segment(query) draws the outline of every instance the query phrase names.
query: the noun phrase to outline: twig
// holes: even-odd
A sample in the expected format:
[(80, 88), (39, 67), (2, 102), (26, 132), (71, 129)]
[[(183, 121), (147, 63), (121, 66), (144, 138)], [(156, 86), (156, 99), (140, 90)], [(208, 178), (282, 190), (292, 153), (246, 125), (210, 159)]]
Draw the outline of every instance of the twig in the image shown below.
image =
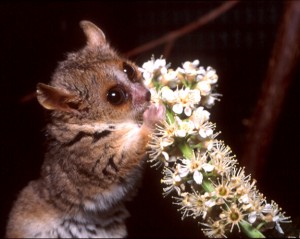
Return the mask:
[(23, 104), (27, 103), (36, 98), (36, 93), (35, 91), (30, 93), (29, 93), (20, 98), (19, 103), (22, 104)]
[(169, 58), (169, 56), (174, 45), (175, 40), (173, 41), (168, 42), (165, 46), (163, 55), (165, 58)]
[[(131, 57), (133, 56), (154, 48), (159, 45), (166, 43), (170, 43), (165, 47), (165, 54), (169, 55), (174, 42), (178, 38), (183, 36), (191, 32), (213, 20), (237, 4), (240, 1), (228, 1), (223, 4), (193, 22), (188, 24), (183, 27), (176, 30), (170, 32), (158, 39), (151, 41), (133, 49), (123, 55), (127, 57)], [(36, 94), (33, 92), (22, 97), (20, 100), (21, 103), (26, 103), (30, 101), (35, 98)]]
[(174, 42), (177, 38), (181, 37), (191, 32), (204, 25), (213, 20), (230, 9), (238, 3), (240, 1), (227, 1), (221, 5), (203, 16), (202, 16), (195, 21), (188, 24), (176, 30), (170, 32), (159, 38), (144, 44), (131, 50), (124, 54), (125, 56), (130, 57), (136, 55), (154, 48), (162, 44), (170, 42)]
[(299, 61), (300, 39), (300, 1), (288, 1), (286, 4), (283, 18), (277, 33), (277, 39), (274, 45), (271, 57), (268, 66), (264, 83), (263, 82), (261, 93), (255, 110), (250, 121), (248, 132), (246, 136), (245, 144), (242, 157), (241, 158), (241, 162), (251, 173), (255, 178), (259, 178), (266, 162), (266, 158), (274, 132), (284, 101), (289, 86), (292, 80), (295, 69)]

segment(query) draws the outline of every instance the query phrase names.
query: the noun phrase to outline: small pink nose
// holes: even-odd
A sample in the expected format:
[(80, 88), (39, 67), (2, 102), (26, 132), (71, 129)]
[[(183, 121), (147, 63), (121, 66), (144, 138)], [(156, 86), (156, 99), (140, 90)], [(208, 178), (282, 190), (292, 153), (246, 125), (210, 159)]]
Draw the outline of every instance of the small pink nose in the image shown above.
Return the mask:
[(135, 85), (135, 87), (132, 92), (133, 103), (138, 105), (139, 104), (143, 104), (150, 101), (151, 97), (151, 94), (149, 90), (144, 86), (140, 84), (141, 85)]

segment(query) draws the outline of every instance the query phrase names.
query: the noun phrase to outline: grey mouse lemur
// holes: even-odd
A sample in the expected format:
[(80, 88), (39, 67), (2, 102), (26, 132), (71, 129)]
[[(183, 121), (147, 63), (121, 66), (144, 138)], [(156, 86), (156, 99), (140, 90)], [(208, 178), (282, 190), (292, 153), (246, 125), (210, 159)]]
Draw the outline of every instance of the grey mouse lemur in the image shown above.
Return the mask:
[(84, 237), (123, 237), (127, 236), (125, 221), (129, 214), (124, 205), (125, 201), (130, 199), (134, 194), (141, 176), (149, 136), (164, 116), (164, 107), (150, 105), (150, 93), (143, 83), (141, 74), (134, 63), (122, 57), (112, 49), (106, 39), (104, 34), (99, 28), (89, 21), (81, 21), (80, 24), (87, 38), (86, 46), (74, 53), (69, 53), (66, 60), (59, 64), (49, 84), (38, 83), (37, 88), (37, 100), (49, 113), (49, 121), (46, 126), (47, 148), (39, 179), (30, 182), (20, 193), (10, 213), (7, 226), (6, 237), (21, 238), (45, 237), (49, 238)]

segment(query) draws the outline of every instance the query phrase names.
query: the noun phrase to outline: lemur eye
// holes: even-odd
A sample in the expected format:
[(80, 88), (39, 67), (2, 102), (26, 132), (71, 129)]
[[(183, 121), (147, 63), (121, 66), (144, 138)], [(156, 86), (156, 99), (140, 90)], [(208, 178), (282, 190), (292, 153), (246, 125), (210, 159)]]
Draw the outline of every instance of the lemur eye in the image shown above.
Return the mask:
[(118, 86), (116, 86), (112, 88), (107, 92), (107, 98), (108, 102), (114, 105), (119, 105), (123, 103), (127, 100), (127, 94), (125, 90)]
[(136, 76), (136, 72), (134, 67), (125, 62), (123, 62), (123, 71), (127, 74), (127, 78), (128, 77), (130, 81), (135, 81)]

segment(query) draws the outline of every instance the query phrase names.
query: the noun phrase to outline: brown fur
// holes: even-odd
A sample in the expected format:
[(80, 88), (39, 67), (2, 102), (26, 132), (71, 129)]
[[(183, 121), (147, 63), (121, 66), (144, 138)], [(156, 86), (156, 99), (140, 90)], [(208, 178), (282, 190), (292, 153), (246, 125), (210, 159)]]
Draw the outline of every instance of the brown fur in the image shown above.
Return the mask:
[(41, 172), (41, 176), (38, 180), (32, 181), (22, 190), (11, 212), (7, 227), (6, 237), (123, 237), (127, 235), (125, 221), (128, 215), (123, 203), (134, 195), (141, 176), (147, 141), (155, 125), (161, 120), (164, 114), (163, 107), (149, 106), (150, 95), (148, 90), (144, 87), (141, 75), (134, 63), (121, 57), (109, 46), (102, 31), (89, 21), (82, 21), (81, 25), (87, 38), (87, 45), (76, 53), (70, 53), (65, 61), (61, 62), (55, 72), (49, 85), (39, 83), (37, 87), (37, 98), (41, 105), (50, 112), (50, 119), (47, 125), (47, 142), (48, 146)]

